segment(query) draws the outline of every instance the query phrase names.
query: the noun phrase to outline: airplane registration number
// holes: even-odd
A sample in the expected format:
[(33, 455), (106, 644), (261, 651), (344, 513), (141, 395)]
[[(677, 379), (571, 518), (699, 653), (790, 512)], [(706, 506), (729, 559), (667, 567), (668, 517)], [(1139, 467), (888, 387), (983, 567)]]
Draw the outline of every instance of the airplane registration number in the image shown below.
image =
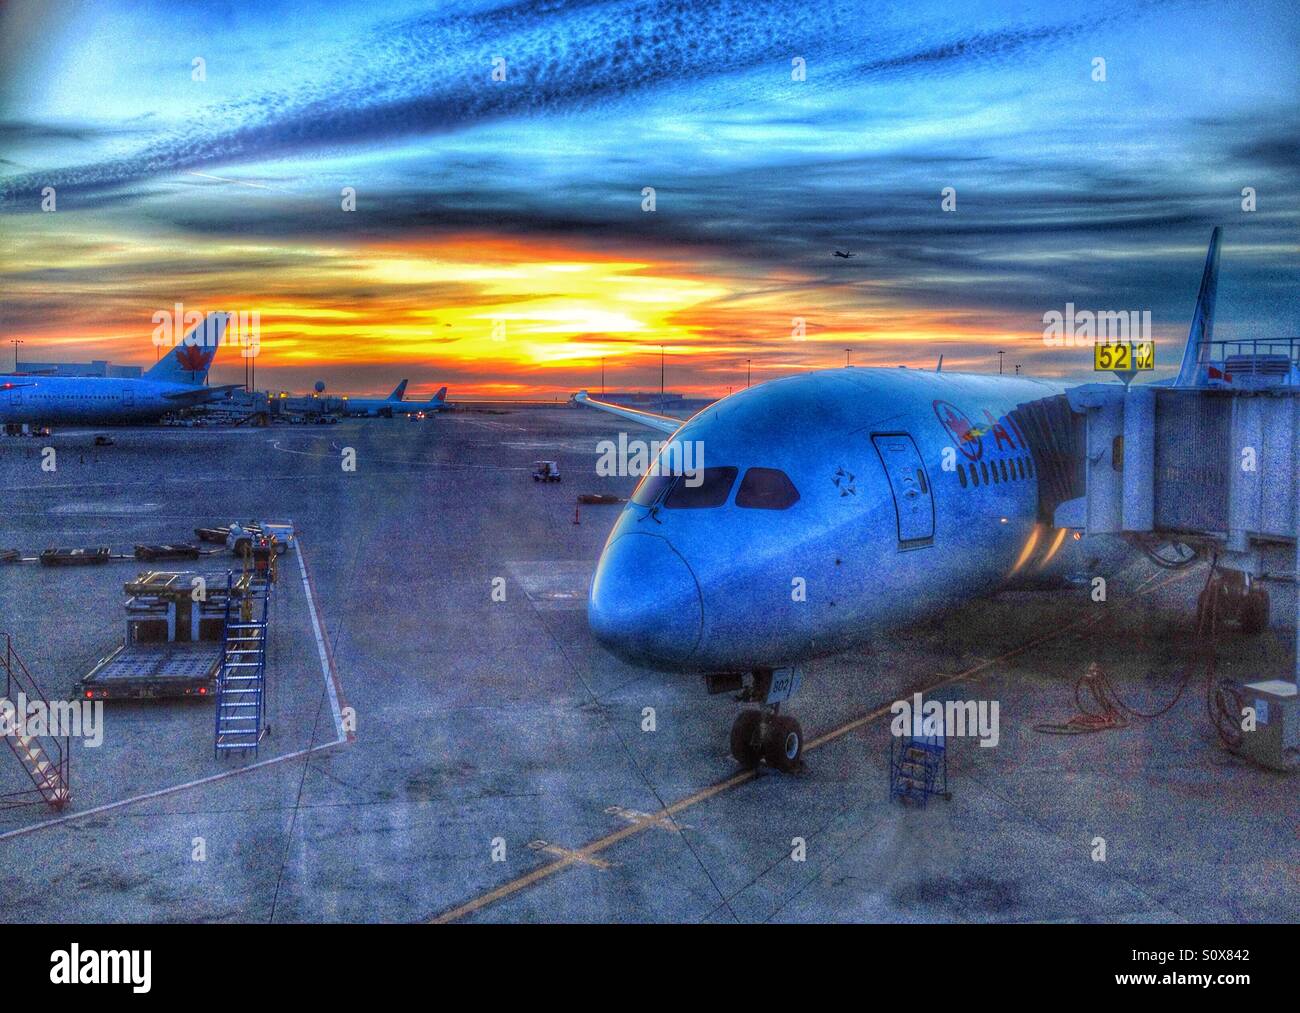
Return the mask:
[(771, 684), (765, 703), (771, 704), (785, 702), (795, 695), (801, 682), (801, 670), (797, 667), (774, 669)]

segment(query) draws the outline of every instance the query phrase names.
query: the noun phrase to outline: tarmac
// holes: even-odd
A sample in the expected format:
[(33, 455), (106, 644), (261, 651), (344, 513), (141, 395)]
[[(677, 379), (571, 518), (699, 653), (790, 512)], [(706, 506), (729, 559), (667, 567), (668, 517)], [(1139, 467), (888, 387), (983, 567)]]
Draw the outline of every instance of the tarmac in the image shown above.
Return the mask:
[[(727, 749), (735, 702), (706, 694), (700, 679), (631, 668), (604, 652), (586, 628), (586, 585), (619, 506), (574, 506), (578, 492), (629, 494), (635, 479), (596, 476), (597, 441), (616, 437), (620, 422), (587, 409), (539, 408), (450, 412), (425, 420), (350, 420), (332, 427), (68, 429), (48, 438), (0, 438), (0, 547), (113, 546), (193, 540), (193, 528), (239, 519), (292, 520), (299, 538), (274, 590), (269, 679), (271, 734), (255, 756), (214, 758), (209, 702), (107, 702), (102, 746), (73, 741), (71, 806), (0, 809), (0, 917), (7, 921), (718, 922), (1300, 921), (1300, 825), (1295, 776), (1259, 769), (1223, 750), (1209, 721), (1199, 674), (1166, 715), (1095, 734), (1059, 736), (1034, 729), (1075, 715), (1074, 682), (1094, 660), (1136, 710), (1157, 711), (1179, 688), (1204, 566), (1170, 574), (1139, 560), (1112, 580), (1105, 604), (1078, 590), (1002, 592), (849, 653), (809, 663), (794, 708), (808, 739), (803, 773), (740, 772)], [(117, 561), (83, 569), (0, 563), (0, 624), (47, 695), (61, 698), (122, 637), (122, 583), (144, 566)], [(950, 797), (909, 809), (888, 798), (889, 705), (925, 688), (938, 697), (998, 701), (1001, 735), (995, 748), (958, 740), (950, 746)], [(1247, 679), (1291, 677), (1294, 653), (1294, 587), (1272, 582), (1274, 628), (1254, 638), (1230, 630), (1219, 645), (1219, 672)], [(24, 787), (22, 767), (0, 749), (0, 793)], [(535, 484), (529, 474), (538, 458), (559, 460), (563, 483)], [(42, 447), (56, 448), (57, 471), (42, 471)], [(95, 432), (109, 432), (113, 446), (93, 447)]]

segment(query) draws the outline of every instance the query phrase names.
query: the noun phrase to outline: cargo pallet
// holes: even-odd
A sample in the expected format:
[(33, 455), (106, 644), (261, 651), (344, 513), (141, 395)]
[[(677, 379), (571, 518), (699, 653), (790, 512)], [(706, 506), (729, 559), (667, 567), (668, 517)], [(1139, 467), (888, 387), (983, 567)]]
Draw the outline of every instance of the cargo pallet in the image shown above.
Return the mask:
[(78, 682), (78, 692), (86, 699), (208, 698), (214, 694), (216, 672), (220, 662), (228, 573), (149, 570), (124, 583), (126, 626), (125, 639)]

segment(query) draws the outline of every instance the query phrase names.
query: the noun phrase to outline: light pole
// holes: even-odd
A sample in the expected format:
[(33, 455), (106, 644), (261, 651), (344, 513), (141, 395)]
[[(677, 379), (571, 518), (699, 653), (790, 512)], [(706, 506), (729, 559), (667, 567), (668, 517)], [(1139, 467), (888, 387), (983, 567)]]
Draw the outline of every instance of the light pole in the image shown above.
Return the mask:
[(846, 359), (845, 364), (847, 368), (850, 364), (850, 357), (851, 349), (846, 347), (845, 351)]
[(660, 409), (662, 410), (665, 401), (664, 394), (665, 389), (664, 386), (664, 346), (661, 344), (660, 348), (661, 352), (661, 390)]
[(751, 382), (752, 368), (752, 359), (746, 359), (747, 367), (747, 372), (746, 389), (750, 386)]
[(601, 356), (601, 394), (603, 399), (605, 393), (605, 357)]
[(999, 359), (999, 375), (1003, 375), (1003, 358), (1005, 353), (1002, 349), (997, 352)]
[(21, 339), (13, 339), (12, 341), (14, 348), (14, 370), (16, 374), (18, 371), (18, 344), (26, 343)]

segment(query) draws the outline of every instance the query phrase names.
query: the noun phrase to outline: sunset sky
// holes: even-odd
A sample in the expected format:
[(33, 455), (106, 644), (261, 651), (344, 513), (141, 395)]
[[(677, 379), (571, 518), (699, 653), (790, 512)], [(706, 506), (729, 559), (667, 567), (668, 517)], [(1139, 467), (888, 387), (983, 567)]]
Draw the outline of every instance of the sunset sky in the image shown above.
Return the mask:
[[(448, 384), (453, 395), (556, 396), (599, 384), (602, 356), (609, 388), (657, 389), (662, 344), (669, 389), (715, 395), (744, 382), (747, 359), (757, 381), (819, 366), (903, 364), (997, 372), (997, 350), (1032, 374), (1084, 378), (1092, 364), (1086, 351), (1044, 347), (1042, 314), (1074, 302), (1079, 308), (1152, 311), (1162, 373), (1176, 367), (1212, 225), (1225, 225), (1217, 336), (1300, 335), (1300, 22), (1291, 3), (1022, 4), (752, 0), (726, 2), (368, 3), (71, 3), (10, 1), (0, 12), (0, 366), (9, 369), (16, 338), (23, 358), (153, 363), (151, 315), (174, 306), (260, 313), (259, 387), (383, 393), (410, 376), (409, 398)], [(243, 365), (234, 354), (217, 358), (213, 382), (243, 381)], [(1242, 211), (1242, 187), (1256, 188), (1257, 211)], [(957, 210), (941, 210), (942, 188), (956, 188)], [(56, 211), (42, 211), (42, 188), (54, 187)], [(356, 188), (356, 211), (342, 210), (344, 187)], [(643, 211), (643, 187), (656, 188), (656, 210)], [(806, 80), (792, 80), (794, 57), (806, 63)], [(1093, 58), (1105, 59), (1105, 81), (1094, 81)]]

